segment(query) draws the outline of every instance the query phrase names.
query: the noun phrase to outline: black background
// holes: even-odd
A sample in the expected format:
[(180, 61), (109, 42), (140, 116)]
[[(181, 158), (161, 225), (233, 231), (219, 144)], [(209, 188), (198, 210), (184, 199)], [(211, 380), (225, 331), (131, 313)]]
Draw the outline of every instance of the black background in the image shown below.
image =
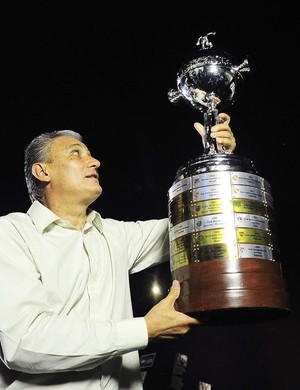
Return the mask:
[[(67, 128), (79, 131), (95, 157), (101, 160), (100, 177), (103, 193), (93, 206), (102, 216), (126, 220), (167, 217), (167, 192), (180, 165), (203, 153), (201, 139), (192, 126), (195, 121), (202, 121), (202, 115), (182, 102), (176, 105), (169, 102), (167, 95), (169, 90), (176, 87), (176, 75), (186, 57), (195, 50), (198, 37), (214, 30), (216, 34), (212, 39), (214, 46), (227, 51), (241, 63), (247, 57), (252, 71), (245, 74), (235, 103), (225, 111), (231, 116), (231, 126), (237, 140), (236, 154), (252, 158), (260, 173), (271, 185), (277, 214), (283, 270), (291, 300), (292, 312), (288, 317), (270, 323), (198, 328), (180, 340), (148, 346), (157, 353), (156, 363), (147, 374), (145, 385), (152, 389), (168, 389), (174, 353), (182, 351), (189, 356), (187, 375), (182, 378), (184, 389), (197, 389), (197, 381), (212, 383), (212, 390), (243, 389), (299, 389), (299, 249), (299, 199), (298, 195), (299, 167), (299, 62), (298, 58), (300, 22), (295, 2), (273, 5), (247, 3), (234, 6), (227, 2), (220, 7), (213, 3), (203, 4), (144, 3), (139, 5), (90, 2), (78, 3), (40, 1), (35, 4), (13, 4), (2, 6), (1, 19), (1, 130), (2, 138), (0, 159), (1, 215), (14, 211), (26, 211), (30, 205), (23, 174), (23, 151), (26, 144), (40, 132)], [(135, 315), (143, 315), (153, 303), (146, 294), (154, 274), (159, 276), (166, 292), (169, 287), (170, 275), (168, 265), (131, 277)]]

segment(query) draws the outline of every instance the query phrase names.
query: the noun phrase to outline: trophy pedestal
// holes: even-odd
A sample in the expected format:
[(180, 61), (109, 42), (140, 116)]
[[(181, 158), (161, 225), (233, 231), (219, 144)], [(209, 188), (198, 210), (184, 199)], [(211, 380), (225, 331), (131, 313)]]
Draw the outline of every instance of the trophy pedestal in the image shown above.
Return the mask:
[(216, 154), (203, 156), (189, 162), (178, 170), (175, 181), (169, 191), (170, 250), (172, 278), (178, 280), (181, 285), (181, 292), (176, 304), (176, 309), (198, 318), (203, 322), (212, 323), (259, 321), (278, 317), (289, 313), (289, 304), (281, 267), (273, 201), (269, 183), (258, 175), (252, 161), (246, 158), (227, 154)]
[(282, 277), (280, 263), (253, 259), (238, 259), (233, 261), (224, 261), (216, 260), (208, 262), (190, 264), (173, 271), (172, 278), (181, 281), (181, 293), (176, 303), (176, 309), (197, 318), (205, 323), (244, 322), (261, 321), (276, 318), (288, 314), (289, 310), (289, 302), (284, 281)]

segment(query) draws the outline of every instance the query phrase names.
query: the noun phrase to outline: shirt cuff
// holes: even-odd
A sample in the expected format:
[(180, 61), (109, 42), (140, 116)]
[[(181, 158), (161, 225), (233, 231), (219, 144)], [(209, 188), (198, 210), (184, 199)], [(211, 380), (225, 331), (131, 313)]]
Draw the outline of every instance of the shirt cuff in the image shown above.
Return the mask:
[(117, 323), (117, 331), (119, 339), (119, 348), (123, 350), (129, 349), (130, 350), (137, 350), (145, 348), (148, 344), (148, 332), (145, 320), (143, 317), (138, 317), (131, 319), (123, 320)]

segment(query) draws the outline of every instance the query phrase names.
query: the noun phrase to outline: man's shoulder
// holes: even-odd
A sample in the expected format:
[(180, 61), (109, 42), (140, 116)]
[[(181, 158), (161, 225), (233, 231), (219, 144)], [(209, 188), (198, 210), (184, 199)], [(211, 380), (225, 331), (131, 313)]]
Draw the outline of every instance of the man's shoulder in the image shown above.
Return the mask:
[(0, 217), (0, 225), (6, 225), (11, 224), (15, 225), (16, 224), (22, 224), (27, 223), (32, 220), (31, 219), (27, 213), (21, 212), (12, 212), (5, 215), (1, 216)]

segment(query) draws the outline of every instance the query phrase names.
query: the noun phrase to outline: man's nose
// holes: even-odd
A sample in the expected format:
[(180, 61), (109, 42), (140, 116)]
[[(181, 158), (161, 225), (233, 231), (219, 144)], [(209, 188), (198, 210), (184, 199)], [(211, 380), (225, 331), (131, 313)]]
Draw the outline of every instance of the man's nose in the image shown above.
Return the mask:
[(91, 157), (91, 159), (89, 163), (90, 166), (93, 166), (97, 168), (98, 169), (100, 167), (101, 163), (98, 159)]

